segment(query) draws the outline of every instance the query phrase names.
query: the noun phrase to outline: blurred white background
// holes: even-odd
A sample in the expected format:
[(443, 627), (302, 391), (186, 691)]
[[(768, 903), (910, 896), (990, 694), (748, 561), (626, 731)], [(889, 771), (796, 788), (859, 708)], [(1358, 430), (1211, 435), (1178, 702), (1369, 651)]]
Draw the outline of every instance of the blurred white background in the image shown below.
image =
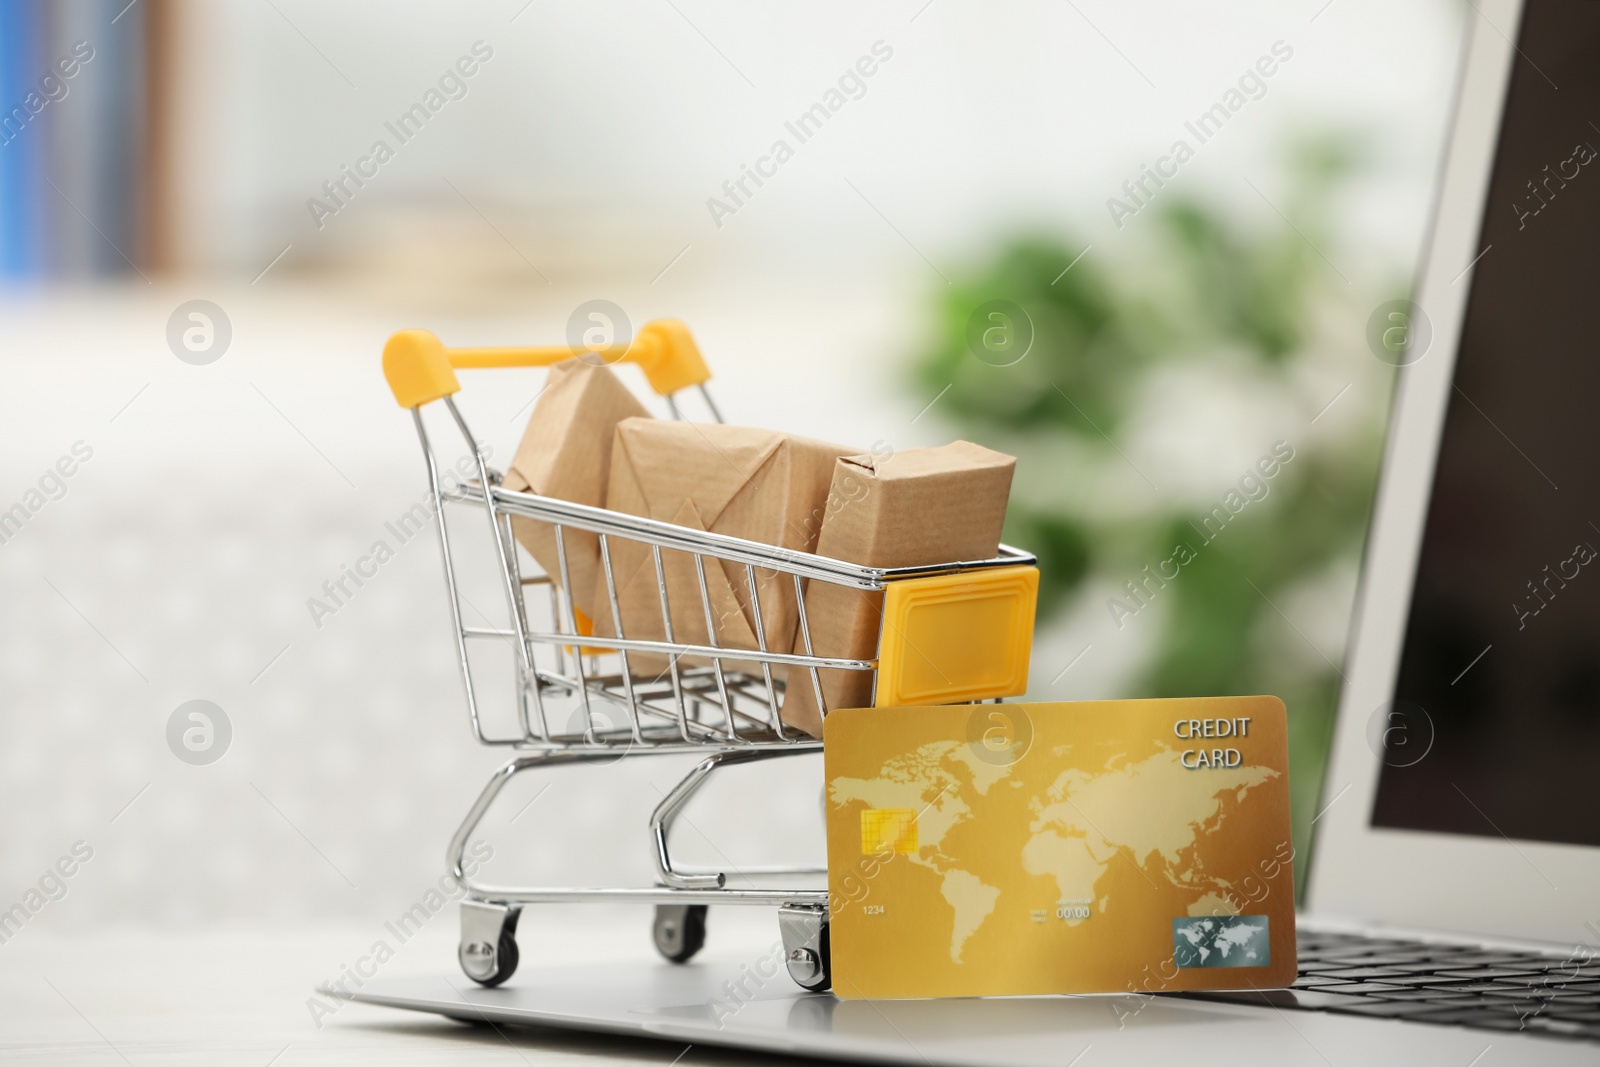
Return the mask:
[[(94, 455), (0, 552), (0, 908), (8, 907), (80, 838), (95, 856), (31, 926), (296, 924), (394, 918), (442, 874), (445, 841), (500, 756), (473, 743), (451, 654), (439, 561), (431, 536), (411, 542), (338, 614), (316, 626), (305, 603), (426, 491), (413, 431), (379, 376), (378, 351), (393, 329), (420, 325), (457, 344), (559, 341), (573, 307), (594, 297), (617, 301), (634, 321), (679, 316), (695, 329), (729, 418), (859, 445), (940, 443), (957, 434), (906, 380), (905, 359), (930, 330), (928, 310), (960, 263), (1012, 227), (1053, 225), (1113, 261), (1148, 217), (1114, 225), (1105, 204), (1279, 40), (1294, 56), (1165, 189), (1206, 193), (1243, 219), (1277, 226), (1275, 145), (1302, 126), (1351, 127), (1368, 138), (1372, 161), (1339, 209), (1340, 267), (1363, 293), (1404, 284), (1422, 233), (1453, 82), (1464, 9), (1449, 0), (1188, 4), (1168, 0), (743, 4), (689, 0), (308, 3), (304, 0), (169, 3), (171, 105), (164, 136), (164, 262), (114, 277), (20, 277), (0, 297), (6, 387), (0, 429), (0, 509), (12, 506), (80, 439)], [(540, 783), (510, 797), (489, 828), (495, 878), (545, 877), (556, 883), (648, 879), (645, 817), (681, 765), (641, 761), (561, 778), (525, 812)], [(748, 863), (821, 856), (815, 772), (738, 782), (692, 810), (684, 850)], [(1238, 399), (1196, 390), (1180, 446), (1145, 443), (1162, 483), (1204, 499), (1221, 493), (1274, 433), (1231, 434)], [(1119, 696), (1155, 631), (1122, 633), (1063, 677), (1059, 672), (1106, 622), (1099, 606), (1040, 633), (1034, 697)], [(449, 103), (319, 230), (306, 202), (360, 157), (479, 40), (494, 52)], [(853, 98), (720, 228), (705, 203), (757, 158), (879, 40), (894, 51)], [(515, 447), (539, 374), (469, 372), (462, 403), (502, 463)], [(1324, 400), (1345, 380), (1360, 383), (1316, 432), (1381, 415), (1386, 394), (1358, 332), (1325, 353)], [(220, 704), (234, 727), (226, 757), (198, 768), (173, 758), (164, 734), (172, 709), (196, 697)], [(217, 302), (232, 323), (231, 347), (208, 367), (180, 362), (165, 340), (172, 310), (197, 297)], [(1302, 621), (1337, 656), (1349, 583)], [(1074, 470), (1034, 470), (1025, 476), (1073, 485)], [(123, 32), (107, 15), (85, 35)]]

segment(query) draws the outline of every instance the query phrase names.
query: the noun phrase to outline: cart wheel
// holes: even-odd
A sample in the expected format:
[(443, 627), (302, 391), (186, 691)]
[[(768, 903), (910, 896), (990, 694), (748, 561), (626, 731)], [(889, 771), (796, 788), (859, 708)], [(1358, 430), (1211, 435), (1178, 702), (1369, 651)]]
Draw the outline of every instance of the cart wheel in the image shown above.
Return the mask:
[(655, 946), (665, 959), (678, 963), (686, 962), (699, 952), (705, 943), (707, 905), (656, 905), (652, 932)]
[(485, 987), (495, 987), (511, 977), (520, 962), (515, 934), (521, 908), (463, 900), (461, 907), (461, 938), (458, 949), (458, 959), (466, 975)]
[(831, 988), (831, 956), (828, 912), (825, 907), (814, 905), (784, 905), (779, 910), (780, 931), (786, 956), (786, 967), (792, 979), (809, 992), (820, 992)]

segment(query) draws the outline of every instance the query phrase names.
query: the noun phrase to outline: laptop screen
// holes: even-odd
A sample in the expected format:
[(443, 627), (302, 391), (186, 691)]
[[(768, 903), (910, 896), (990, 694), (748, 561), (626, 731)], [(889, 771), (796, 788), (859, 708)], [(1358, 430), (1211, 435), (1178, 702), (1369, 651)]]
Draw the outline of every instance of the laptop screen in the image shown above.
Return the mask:
[(1456, 283), (1470, 288), (1392, 705), (1376, 713), (1370, 736), (1383, 736), (1384, 759), (1372, 816), (1373, 826), (1600, 846), (1600, 387), (1600, 4), (1560, 0), (1528, 0), (1518, 39), (1474, 268)]

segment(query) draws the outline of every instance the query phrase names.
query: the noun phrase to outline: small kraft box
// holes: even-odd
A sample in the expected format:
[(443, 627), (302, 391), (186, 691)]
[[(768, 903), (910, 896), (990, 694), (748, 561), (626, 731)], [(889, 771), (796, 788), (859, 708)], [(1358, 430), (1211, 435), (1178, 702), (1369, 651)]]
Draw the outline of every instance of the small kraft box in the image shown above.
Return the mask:
[[(511, 491), (522, 491), (596, 507), (604, 506), (610, 471), (615, 429), (620, 421), (631, 418), (650, 419), (649, 413), (622, 382), (606, 367), (575, 358), (553, 366), (502, 485)], [(579, 632), (586, 632), (605, 600), (593, 600), (598, 582), (603, 596), (598, 538), (594, 533), (568, 528), (562, 531), (571, 586), (567, 591), (579, 616)], [(521, 517), (512, 517), (513, 533), (559, 588), (562, 578), (553, 525)]]
[[(617, 424), (606, 506), (613, 510), (804, 552), (813, 551), (835, 461), (854, 450), (770, 430), (666, 420), (628, 419)], [(666, 637), (654, 559), (642, 542), (612, 540), (612, 564), (623, 627), (627, 639), (662, 640)], [(759, 647), (749, 577), (743, 564), (707, 558), (703, 564), (717, 646), (753, 650)], [(674, 641), (700, 645), (709, 643), (697, 572), (688, 553), (667, 550), (662, 561)], [(789, 652), (799, 618), (791, 577), (757, 568), (755, 578), (763, 637), (769, 652)], [(603, 573), (595, 593), (597, 635), (615, 636)], [(667, 664), (660, 656), (631, 655), (634, 670), (666, 671)], [(726, 659), (723, 667), (760, 674), (759, 663)]]
[[(998, 551), (1016, 458), (962, 440), (946, 446), (840, 458), (835, 465), (827, 506), (816, 549), (817, 554), (872, 567), (890, 568), (990, 559)], [(878, 657), (885, 595), (811, 580), (805, 590), (807, 617), (814, 655), (869, 660)], [(784, 723), (821, 737), (824, 723), (808, 670), (790, 668), (782, 711)], [(868, 671), (820, 670), (821, 689), (829, 710), (873, 705), (873, 675)], [(797, 636), (796, 652), (804, 651)]]

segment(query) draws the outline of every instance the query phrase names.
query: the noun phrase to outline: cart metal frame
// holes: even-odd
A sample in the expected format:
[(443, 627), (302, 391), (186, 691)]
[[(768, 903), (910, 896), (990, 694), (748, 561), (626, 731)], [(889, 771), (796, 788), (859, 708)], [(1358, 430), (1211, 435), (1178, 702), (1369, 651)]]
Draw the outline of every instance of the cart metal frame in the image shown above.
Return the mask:
[[(677, 866), (668, 847), (675, 818), (716, 771), (731, 765), (821, 751), (822, 742), (785, 724), (779, 716), (786, 667), (804, 669), (819, 708), (827, 715), (821, 670), (874, 671), (877, 661), (815, 655), (806, 608), (807, 583), (824, 582), (859, 590), (884, 590), (897, 581), (1033, 563), (1035, 557), (1005, 545), (993, 559), (904, 568), (874, 568), (505, 488), (450, 394), (454, 388), (411, 405), (390, 368), (388, 348), (384, 365), (402, 405), (409, 407), (423, 454), (443, 565), (455, 649), (473, 733), (479, 742), (517, 751), (486, 783), (448, 844), (447, 864), (466, 895), (461, 906), (460, 964), (467, 975), (484, 986), (502, 983), (518, 966), (516, 926), (523, 904), (617, 901), (656, 905), (656, 948), (670, 960), (686, 961), (703, 945), (706, 908), (710, 904), (777, 906), (789, 975), (805, 989), (825, 989), (830, 983), (827, 889), (730, 885), (728, 871)], [(509, 781), (528, 772), (643, 756), (689, 754), (702, 756), (655, 808), (648, 824), (658, 885), (651, 887), (497, 885), (475, 879), (464, 868), (468, 841)], [(467, 626), (446, 505), (474, 510), (486, 518), (509, 625)], [(665, 641), (626, 638), (612, 565), (612, 542), (620, 538), (647, 546), (654, 561)], [(572, 529), (597, 534), (615, 638), (583, 633), (570, 597), (566, 533)], [(509, 644), (514, 649), (517, 732), (499, 736), (485, 731), (470, 650), (478, 642)], [(720, 646), (705, 576), (707, 559), (743, 566), (757, 648)], [(662, 554), (680, 552), (692, 557), (709, 641), (705, 646), (675, 640)], [(421, 407), (440, 399), (476, 464), (476, 481), (446, 490)], [(769, 648), (760, 605), (758, 573), (791, 579), (798, 613), (797, 652)], [(548, 524), (554, 532), (560, 575), (524, 574), (512, 528), (513, 516)], [(571, 350), (443, 350), (462, 366), (548, 364)], [(769, 867), (736, 870), (741, 880), (821, 875), (823, 868)], [(558, 700), (582, 708), (581, 731), (552, 729), (551, 705)], [(669, 669), (653, 679), (632, 668), (630, 655), (666, 656)], [(470, 361), (486, 352), (516, 353), (520, 358), (496, 364)], [(723, 665), (725, 659), (759, 666), (760, 674)], [(722, 421), (703, 384), (696, 383), (716, 420)], [(710, 662), (710, 666), (682, 664), (682, 656)], [(602, 706), (621, 712), (610, 721), (600, 713)], [(669, 394), (674, 418), (680, 407)]]

